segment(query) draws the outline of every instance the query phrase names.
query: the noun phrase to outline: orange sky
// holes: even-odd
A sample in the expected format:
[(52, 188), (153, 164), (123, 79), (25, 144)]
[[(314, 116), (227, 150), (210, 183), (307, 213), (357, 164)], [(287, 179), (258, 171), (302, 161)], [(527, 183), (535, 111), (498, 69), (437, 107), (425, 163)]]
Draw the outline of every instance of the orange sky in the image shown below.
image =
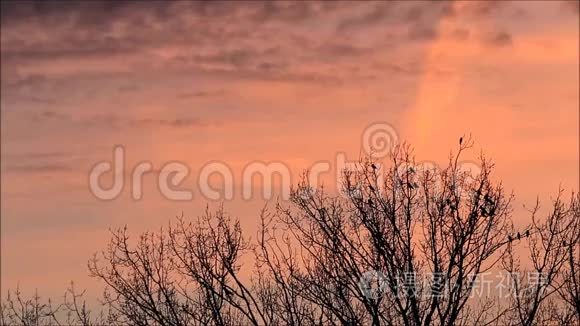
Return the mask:
[[(579, 188), (579, 59), (578, 3), (561, 1), (506, 2), (282, 3), (273, 4), (124, 2), (116, 5), (97, 3), (2, 3), (1, 65), (2, 153), (2, 290), (20, 284), (28, 292), (35, 288), (44, 294), (58, 297), (70, 280), (97, 293), (99, 286), (87, 277), (86, 260), (107, 243), (107, 228), (127, 224), (134, 230), (156, 229), (175, 215), (199, 215), (207, 202), (196, 192), (192, 202), (178, 203), (160, 198), (152, 175), (145, 179), (143, 200), (132, 201), (128, 187), (116, 201), (101, 202), (88, 191), (88, 174), (94, 163), (111, 158), (114, 144), (125, 145), (128, 165), (148, 159), (158, 170), (166, 161), (182, 161), (192, 168), (185, 185), (194, 188), (196, 171), (209, 161), (223, 161), (231, 167), (238, 187), (243, 165), (256, 161), (287, 163), (295, 182), (300, 171), (321, 160), (333, 161), (337, 152), (345, 152), (349, 160), (359, 158), (363, 129), (374, 122), (388, 122), (397, 130), (399, 137), (415, 146), (418, 159), (443, 163), (461, 135), (471, 133), (477, 144), (467, 159), (474, 159), (482, 150), (497, 163), (496, 176), (517, 195), (514, 210), (516, 223), (526, 217), (522, 204), (532, 205), (537, 195), (546, 203), (561, 185), (568, 190)], [(258, 211), (266, 203), (259, 198), (244, 202), (239, 194), (224, 207), (240, 219), (251, 235), (255, 231)]]

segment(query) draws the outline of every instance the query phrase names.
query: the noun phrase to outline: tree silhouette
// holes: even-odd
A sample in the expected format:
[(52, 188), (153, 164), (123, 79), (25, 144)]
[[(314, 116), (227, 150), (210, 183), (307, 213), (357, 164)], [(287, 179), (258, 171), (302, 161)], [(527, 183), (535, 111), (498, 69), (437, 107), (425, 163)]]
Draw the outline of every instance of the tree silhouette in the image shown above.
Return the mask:
[(86, 325), (84, 326), (109, 325), (115, 321), (108, 315), (105, 306), (98, 314), (94, 314), (87, 306), (83, 298), (84, 292), (78, 293), (75, 288), (72, 282), (66, 290), (61, 304), (56, 305), (49, 299), (45, 301), (36, 293), (29, 299), (25, 299), (18, 287), (12, 294), (9, 290), (6, 298), (0, 306), (0, 325)]
[[(578, 214), (578, 196), (573, 195), (569, 205), (565, 204), (562, 199), (562, 191), (560, 190), (547, 217), (542, 221), (538, 221), (539, 202), (532, 210), (532, 223), (518, 238), (525, 240), (529, 249), (529, 257), (531, 261), (531, 268), (522, 273), (519, 260), (515, 255), (512, 243), (508, 244), (508, 253), (503, 262), (503, 266), (510, 276), (514, 285), (511, 307), (506, 317), (505, 324), (530, 325), (558, 322), (565, 325), (570, 324), (580, 316), (578, 308), (578, 267), (580, 227), (580, 214)], [(553, 299), (555, 293), (565, 302), (557, 304)]]
[[(538, 219), (538, 205), (531, 211), (531, 224), (523, 230), (516, 231), (512, 222), (512, 198), (492, 176), (494, 164), (482, 155), (478, 174), (463, 170), (458, 163), (464, 152), (472, 146), (472, 139), (463, 139), (457, 152), (441, 170), (416, 164), (410, 146), (402, 145), (394, 150), (384, 171), (373, 159), (360, 160), (358, 168), (343, 171), (341, 195), (332, 195), (323, 188), (310, 189), (307, 173), (292, 192), (290, 200), (262, 210), (260, 214), (260, 228), (254, 240), (243, 233), (239, 222), (220, 209), (206, 212), (194, 221), (179, 217), (164, 230), (143, 234), (133, 244), (126, 228), (113, 230), (108, 247), (88, 261), (90, 275), (105, 284), (101, 313), (94, 317), (71, 285), (63, 304), (41, 303), (37, 295), (31, 300), (23, 300), (19, 291), (3, 301), (1, 315), (2, 324), (44, 324), (205, 325), (537, 325), (549, 323), (568, 325), (580, 322), (579, 296), (580, 280), (580, 197), (574, 194), (568, 204), (559, 192), (546, 219)], [(493, 294), (472, 299), (478, 274), (502, 270), (509, 273), (514, 286), (511, 297), (504, 304)], [(523, 268), (515, 246), (529, 246), (529, 268)], [(534, 272), (541, 281), (532, 282), (517, 272)]]
[[(489, 304), (477, 313), (465, 308), (473, 286), (473, 276), (492, 268), (505, 251), (505, 244), (511, 223), (509, 217), (511, 196), (506, 196), (501, 186), (492, 184), (490, 177), (492, 165), (483, 158), (481, 173), (476, 177), (460, 170), (457, 163), (459, 156), (472, 143), (463, 142), (457, 155), (451, 159), (447, 168), (441, 171), (430, 169), (420, 170), (416, 168), (408, 146), (399, 148), (393, 157), (391, 166), (380, 182), (379, 173), (372, 162), (361, 162), (362, 169), (344, 172), (344, 189), (347, 199), (329, 197), (319, 190), (312, 196), (302, 196), (307, 184), (300, 184), (292, 199), (292, 208), (278, 208), (278, 222), (286, 230), (282, 237), (286, 239), (286, 253), (296, 246), (301, 250), (293, 255), (285, 255), (276, 241), (281, 237), (269, 233), (270, 248), (285, 265), (269, 268), (275, 273), (288, 275), (286, 283), (297, 283), (300, 298), (315, 307), (316, 318), (322, 323), (407, 325), (454, 324), (474, 322), (488, 311)], [(375, 286), (373, 295), (361, 289), (360, 282), (369, 273), (379, 272), (380, 280), (370, 280)], [(421, 283), (419, 278), (426, 274), (433, 276), (429, 284)]]

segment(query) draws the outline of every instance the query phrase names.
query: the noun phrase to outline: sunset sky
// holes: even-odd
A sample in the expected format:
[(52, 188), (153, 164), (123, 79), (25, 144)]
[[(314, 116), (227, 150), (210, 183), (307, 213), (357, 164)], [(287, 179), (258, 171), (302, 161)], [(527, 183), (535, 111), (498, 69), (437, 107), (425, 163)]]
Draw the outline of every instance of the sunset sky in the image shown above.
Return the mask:
[[(377, 122), (389, 123), (396, 131), (399, 139), (413, 145), (418, 159), (443, 164), (461, 136), (471, 134), (476, 143), (465, 159), (475, 160), (482, 151), (496, 163), (495, 177), (515, 194), (514, 221), (521, 224), (529, 217), (522, 205), (532, 205), (537, 197), (547, 205), (560, 185), (569, 192), (579, 188), (579, 13), (578, 1), (488, 2), (279, 2), (275, 3), (241, 2), (67, 2), (1, 2), (1, 60), (2, 292), (19, 284), (29, 294), (36, 288), (44, 296), (60, 296), (70, 280), (97, 296), (101, 286), (87, 276), (86, 260), (107, 245), (108, 228), (128, 225), (132, 231), (156, 230), (177, 215), (196, 216), (220, 203), (204, 199), (196, 189), (197, 172), (208, 162), (217, 161), (230, 165), (238, 188), (243, 167), (252, 162), (282, 162), (290, 168), (295, 183), (301, 171), (319, 161), (333, 161), (341, 151), (351, 161), (361, 154), (361, 137), (366, 127)], [(170, 201), (159, 195), (154, 172), (145, 177), (141, 201), (131, 199), (129, 185), (115, 201), (100, 201), (89, 192), (89, 170), (100, 161), (112, 159), (114, 145), (124, 145), (128, 168), (142, 161), (150, 161), (157, 172), (166, 162), (179, 161), (190, 166), (190, 174), (182, 186), (194, 189), (194, 200), (185, 202)], [(264, 199), (243, 200), (238, 193), (223, 205), (253, 236)]]

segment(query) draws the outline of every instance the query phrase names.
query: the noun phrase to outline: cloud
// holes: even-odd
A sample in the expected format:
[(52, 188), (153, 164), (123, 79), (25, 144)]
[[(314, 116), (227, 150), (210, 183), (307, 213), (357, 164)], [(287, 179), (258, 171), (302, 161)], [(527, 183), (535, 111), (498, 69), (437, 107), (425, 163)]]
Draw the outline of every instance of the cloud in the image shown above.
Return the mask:
[(47, 83), (48, 79), (45, 75), (39, 74), (31, 74), (23, 77), (17, 76), (12, 82), (9, 78), (3, 79), (2, 86), (7, 89), (17, 89), (32, 86), (36, 86)]
[(4, 154), (4, 158), (8, 160), (28, 160), (45, 159), (64, 158), (69, 157), (75, 154), (68, 152), (28, 152), (26, 153), (22, 153)]
[[(488, 19), (491, 23), (507, 18), (514, 6), (494, 2), (456, 3), (451, 1), (375, 2), (255, 2), (242, 4), (234, 2), (107, 2), (94, 1), (77, 3), (48, 1), (37, 5), (33, 2), (3, 4), (2, 21), (2, 69), (11, 67), (14, 72), (2, 80), (2, 87), (35, 87), (58, 80), (87, 80), (110, 74), (132, 77), (192, 75), (216, 79), (266, 81), (297, 83), (343, 84), (364, 81), (367, 74), (355, 73), (354, 65), (361, 71), (369, 71), (376, 62), (393, 62), (392, 58), (401, 54), (418, 57), (424, 54), (414, 46), (444, 37), (463, 42), (479, 38), (476, 28), (467, 29), (465, 21)], [(482, 38), (487, 45), (500, 47), (512, 44), (517, 35), (505, 33)], [(137, 91), (132, 86), (120, 86), (119, 93)], [(185, 94), (183, 98), (203, 97), (195, 94)], [(443, 19), (449, 28), (441, 29)], [(32, 80), (42, 75), (44, 80)], [(39, 99), (47, 97), (40, 93)]]
[(390, 73), (391, 74), (396, 73), (394, 74), (412, 75), (417, 76), (424, 72), (424, 70), (422, 66), (416, 63), (406, 64), (407, 65), (402, 64), (390, 63), (376, 63), (372, 65), (373, 69), (381, 71)]
[(186, 118), (164, 119), (154, 119), (146, 118), (144, 119), (127, 120), (127, 124), (130, 126), (137, 127), (160, 126), (179, 128), (206, 126), (201, 120), (193, 118)]
[(30, 113), (28, 117), (31, 121), (37, 122), (50, 121), (48, 120), (59, 121), (71, 121), (72, 119), (70, 115), (65, 113), (58, 112), (53, 110), (42, 110), (44, 111)]
[(269, 21), (276, 20), (293, 23), (297, 23), (309, 19), (318, 14), (323, 14), (337, 7), (328, 4), (303, 1), (289, 2), (282, 2), (266, 1), (261, 3), (255, 13), (254, 20), (260, 23), (265, 23)]
[(493, 46), (500, 47), (510, 46), (513, 44), (513, 40), (512, 35), (507, 32), (503, 31), (501, 31), (496, 33), (489, 38), (486, 43)]
[(469, 2), (467, 7), (467, 11), (473, 16), (480, 18), (485, 18), (497, 14), (504, 9), (506, 4), (499, 1), (475, 1), (473, 2)]
[(3, 24), (9, 25), (22, 20), (37, 20), (43, 23), (52, 22), (64, 19), (77, 27), (96, 26), (102, 27), (130, 12), (147, 12), (148, 15), (160, 18), (167, 18), (168, 12), (169, 4), (163, 1), (153, 1), (146, 3), (134, 3), (122, 1), (96, 1), (82, 2), (45, 0), (47, 1), (10, 1), (2, 2), (1, 7), (2, 11), (1, 16)]
[(204, 64), (205, 63), (223, 65), (239, 68), (247, 67), (260, 54), (256, 51), (252, 49), (247, 48), (245, 49), (239, 49), (220, 51), (216, 51), (215, 53), (204, 55), (194, 55), (193, 60), (198, 63)]
[(453, 3), (449, 1), (440, 1), (434, 2), (420, 1), (408, 2), (382, 2), (369, 4), (353, 14), (345, 18), (338, 24), (337, 29), (338, 33), (349, 32), (363, 31), (367, 29), (379, 26), (396, 29), (399, 26), (418, 25), (428, 27), (435, 27), (442, 19), (453, 15)]
[(176, 128), (180, 129), (183, 128), (202, 127), (206, 125), (200, 119), (194, 118), (174, 118), (170, 119), (156, 118), (134, 118), (122, 117), (115, 115), (109, 114), (107, 115), (97, 115), (78, 121), (79, 124), (91, 127), (98, 127), (114, 129), (131, 128), (144, 128), (159, 127)]
[(61, 163), (42, 163), (38, 164), (16, 165), (10, 165), (6, 166), (3, 170), (7, 172), (14, 173), (39, 173), (52, 172), (50, 173), (57, 172), (69, 172), (74, 170), (72, 166), (67, 164)]
[(34, 103), (45, 105), (54, 105), (58, 103), (58, 100), (54, 98), (42, 97), (37, 96), (33, 95), (29, 95), (31, 96), (24, 96), (23, 99)]
[(121, 93), (135, 92), (141, 89), (137, 86), (138, 85), (132, 84), (130, 85), (125, 85), (121, 86), (116, 90)]
[(337, 57), (360, 56), (366, 54), (372, 53), (373, 49), (371, 48), (365, 48), (344, 42), (328, 42), (320, 45), (317, 49), (322, 58)]
[(576, 0), (563, 0), (562, 2), (562, 6), (567, 9), (576, 14), (580, 14), (580, 1)]
[(409, 40), (418, 41), (428, 41), (435, 40), (438, 36), (438, 34), (435, 28), (431, 27), (416, 25), (414, 25), (409, 28), (408, 33), (408, 38)]
[(345, 32), (349, 32), (354, 30), (363, 29), (368, 26), (375, 25), (385, 20), (387, 16), (392, 5), (392, 3), (386, 2), (381, 2), (383, 3), (376, 4), (367, 9), (366, 11), (361, 14), (354, 16), (346, 18), (339, 23), (336, 30), (340, 33)]
[[(74, 3), (49, 1), (41, 4), (28, 3), (4, 5), (2, 24), (3, 32), (1, 52), (3, 67), (14, 67), (15, 73), (2, 81), (14, 89), (32, 87), (63, 81), (62, 91), (86, 81), (113, 74), (117, 76), (152, 75), (157, 76), (194, 75), (217, 79), (231, 79), (293, 83), (342, 84), (367, 80), (377, 60), (388, 62), (393, 49), (405, 48), (407, 42), (428, 42), (440, 37), (437, 27), (444, 18), (451, 17), (453, 2), (361, 2), (261, 2), (240, 4), (233, 2), (104, 2)], [(119, 94), (138, 90), (130, 85), (117, 87)], [(181, 94), (178, 98), (207, 97), (212, 94)], [(101, 124), (124, 124), (103, 117)], [(385, 53), (378, 60), (377, 53)], [(48, 98), (43, 93), (37, 98)], [(47, 95), (51, 90), (42, 89)]]
[(469, 30), (464, 28), (455, 28), (451, 33), (451, 37), (456, 40), (459, 41), (464, 41), (468, 39), (469, 39), (470, 35), (471, 34)]
[(177, 98), (181, 99), (202, 98), (212, 97), (225, 95), (227, 93), (222, 89), (220, 90), (205, 90), (190, 92), (178, 94)]
[(115, 115), (117, 114), (97, 114), (87, 117), (75, 117), (71, 114), (58, 112), (50, 110), (46, 110), (40, 112), (34, 113), (29, 116), (30, 120), (45, 123), (49, 121), (63, 122), (72, 125), (76, 125), (88, 127), (111, 129), (138, 128), (164, 127), (171, 128), (184, 128), (203, 127), (208, 124), (197, 118), (137, 118)]
[[(194, 62), (198, 65), (226, 65), (234, 69), (247, 70), (249, 65), (271, 69), (289, 65), (288, 58), (294, 58), (302, 52), (304, 56), (314, 56), (318, 50), (317, 43), (322, 40), (315, 29), (302, 31), (296, 23), (311, 20), (314, 27), (322, 22), (331, 25), (338, 24), (338, 30), (356, 29), (379, 24), (393, 24), (398, 12), (405, 12), (407, 7), (388, 3), (370, 3), (354, 4), (346, 3), (274, 2), (243, 4), (224, 2), (122, 2), (118, 3), (106, 2), (73, 3), (48, 1), (40, 3), (31, 2), (3, 4), (2, 16), (3, 34), (1, 51), (3, 62), (18, 64), (38, 63), (43, 61), (82, 60), (96, 60), (109, 61), (117, 57), (129, 62), (137, 59), (151, 62), (153, 67), (163, 67), (182, 58), (183, 64)], [(422, 3), (413, 7), (407, 19), (435, 25), (429, 11), (437, 6)], [(268, 44), (282, 44), (286, 48), (281, 51)], [(397, 13), (390, 14), (391, 8), (399, 8)], [(358, 14), (351, 14), (351, 8), (357, 9)], [(304, 48), (305, 42), (314, 44)], [(334, 51), (334, 55), (343, 55), (338, 51)], [(239, 22), (232, 26), (231, 21)]]

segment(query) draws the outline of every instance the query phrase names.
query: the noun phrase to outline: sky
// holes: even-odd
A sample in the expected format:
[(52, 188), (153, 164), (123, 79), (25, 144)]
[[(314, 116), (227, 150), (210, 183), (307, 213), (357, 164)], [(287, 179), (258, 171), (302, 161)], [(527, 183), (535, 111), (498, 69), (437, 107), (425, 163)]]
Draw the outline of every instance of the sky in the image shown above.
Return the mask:
[[(168, 162), (182, 162), (191, 169), (182, 186), (195, 189), (200, 170), (212, 162), (221, 162), (231, 169), (235, 186), (234, 198), (223, 203), (225, 209), (238, 218), (251, 236), (256, 229), (259, 209), (271, 202), (258, 196), (245, 201), (240, 194), (243, 168), (253, 162), (281, 162), (290, 169), (293, 184), (297, 182), (300, 172), (320, 161), (335, 163), (338, 152), (351, 161), (361, 156), (361, 134), (376, 124), (391, 126), (391, 139), (412, 144), (418, 160), (444, 164), (461, 135), (471, 135), (476, 145), (464, 158), (474, 162), (482, 151), (496, 163), (495, 177), (514, 195), (514, 222), (523, 224), (529, 216), (526, 210), (538, 198), (547, 206), (561, 185), (568, 192), (579, 189), (579, 9), (577, 1), (455, 2), (211, 2), (1, 2), (1, 220), (2, 292), (19, 284), (26, 294), (36, 290), (46, 296), (60, 296), (70, 281), (98, 296), (100, 285), (88, 277), (87, 260), (106, 245), (110, 229), (126, 225), (135, 233), (158, 229), (176, 215), (199, 216), (205, 208), (220, 205), (220, 201), (208, 200), (195, 190), (192, 200), (177, 202), (162, 197), (156, 185), (156, 174)], [(151, 162), (154, 171), (144, 177), (142, 199), (134, 200), (128, 185), (115, 200), (102, 201), (89, 190), (89, 171), (99, 162), (112, 159), (115, 145), (124, 147), (129, 180), (130, 168), (143, 161)]]

